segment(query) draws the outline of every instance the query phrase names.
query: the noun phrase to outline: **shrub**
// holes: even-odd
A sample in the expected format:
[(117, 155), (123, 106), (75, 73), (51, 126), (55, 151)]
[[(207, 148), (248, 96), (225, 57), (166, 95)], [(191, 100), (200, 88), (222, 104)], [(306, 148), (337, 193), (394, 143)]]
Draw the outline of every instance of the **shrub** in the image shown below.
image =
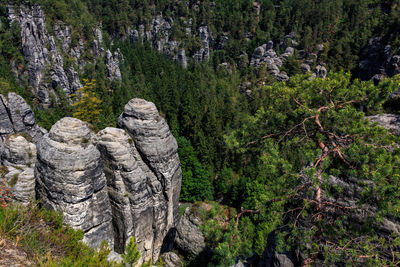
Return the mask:
[(4, 208), (7, 207), (7, 203), (11, 197), (12, 195), (10, 191), (10, 187), (8, 186), (6, 178), (5, 177), (1, 180), (0, 185), (0, 207)]
[(122, 254), (123, 264), (126, 266), (135, 266), (135, 265), (139, 260), (141, 258), (141, 254), (139, 250), (138, 249), (137, 245), (135, 242), (135, 238), (133, 237), (131, 237), (126, 247), (126, 251), (125, 254)]

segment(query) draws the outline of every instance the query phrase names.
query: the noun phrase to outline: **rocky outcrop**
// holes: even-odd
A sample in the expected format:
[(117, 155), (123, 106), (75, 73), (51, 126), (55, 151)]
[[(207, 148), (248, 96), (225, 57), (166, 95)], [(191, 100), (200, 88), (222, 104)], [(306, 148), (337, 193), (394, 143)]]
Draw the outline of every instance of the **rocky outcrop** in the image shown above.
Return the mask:
[(327, 75), (327, 71), (325, 67), (321, 65), (320, 65), (316, 66), (316, 67), (312, 76), (314, 77), (321, 78), (325, 79)]
[(213, 37), (212, 32), (208, 30), (208, 27), (204, 25), (199, 27), (198, 32), (201, 44), (201, 46), (199, 50), (194, 53), (193, 58), (194, 58), (199, 61), (205, 61), (210, 59), (210, 47), (212, 47), (214, 41)]
[(152, 197), (152, 204), (153, 219), (147, 223), (153, 225), (153, 234), (152, 249), (153, 259), (158, 259), (160, 254), (162, 245), (166, 245), (167, 234), (176, 226), (178, 219), (178, 204), (181, 185), (181, 171), (179, 159), (177, 152), (177, 144), (175, 139), (172, 135), (166, 122), (159, 114), (154, 104), (141, 99), (134, 98), (125, 106), (124, 111), (118, 119), (118, 125), (127, 131), (133, 140), (130, 152), (132, 156), (137, 162), (144, 175), (149, 193)]
[(183, 264), (181, 260), (177, 254), (172, 252), (170, 252), (162, 254), (161, 258), (163, 262), (165, 267), (183, 267)]
[(92, 134), (85, 122), (76, 119), (66, 117), (54, 124), (49, 133), (45, 135), (37, 144), (37, 161), (35, 166), (36, 188), (36, 194), (45, 206), (62, 212), (65, 223), (84, 231), (84, 241), (93, 247), (99, 247), (102, 240), (107, 240), (111, 247), (113, 246), (113, 236), (111, 208), (106, 185), (106, 178), (104, 173), (99, 151), (90, 142)]
[[(267, 70), (268, 74), (272, 75), (279, 81), (288, 81), (289, 77), (286, 72), (280, 70), (283, 65), (288, 59), (290, 57), (295, 55), (295, 50), (293, 46), (298, 46), (297, 42), (293, 39), (294, 37), (294, 33), (288, 34), (290, 35), (285, 36), (284, 41), (279, 44), (278, 43), (278, 47), (285, 47), (285, 53), (278, 55), (274, 48), (275, 46), (273, 41), (269, 41), (268, 43), (258, 47), (255, 49), (250, 61), (250, 66), (254, 66), (257, 67), (262, 65), (266, 65)], [(301, 49), (298, 53), (298, 58), (295, 60), (299, 60), (301, 63), (300, 67), (302, 72), (305, 74), (311, 71), (311, 65), (315, 64), (318, 60), (318, 54), (311, 54)], [(312, 77), (326, 78), (327, 74), (326, 68), (322, 65), (317, 65), (312, 74)]]
[(202, 233), (199, 228), (202, 222), (198, 215), (197, 215), (192, 211), (191, 207), (187, 207), (179, 221), (176, 231), (175, 243), (179, 250), (187, 254), (193, 255), (197, 255), (206, 249), (205, 239)]
[(31, 142), (37, 143), (41, 138), (45, 132), (45, 130), (39, 127), (36, 122), (35, 116), (32, 110), (22, 97), (15, 93), (11, 92), (5, 97), (0, 94), (0, 144), (4, 140), (8, 134), (15, 133), (22, 134), (26, 136)]
[(381, 126), (385, 128), (389, 131), (396, 135), (400, 136), (400, 115), (388, 114), (378, 114), (380, 115), (376, 115), (367, 117), (371, 122), (376, 123)]
[(379, 37), (375, 37), (370, 39), (366, 48), (364, 52), (363, 59), (359, 64), (359, 69), (358, 76), (364, 80), (368, 80), (373, 79), (375, 83), (379, 82), (383, 77), (387, 76), (391, 77), (395, 75), (400, 73), (400, 49), (397, 53), (393, 53), (392, 48), (389, 44), (384, 44), (383, 39)]
[[(10, 4), (8, 7), (8, 16), (10, 23), (16, 23), (20, 26), (21, 32), (22, 48), (22, 52), (25, 58), (28, 81), (32, 87), (40, 102), (45, 106), (50, 104), (50, 93), (53, 93), (58, 85), (67, 95), (75, 91), (74, 85), (79, 84), (79, 80), (77, 81), (74, 76), (68, 77), (67, 72), (64, 68), (63, 58), (56, 45), (55, 37), (47, 33), (44, 13), (40, 5), (34, 5), (30, 8), (21, 5), (17, 12)], [(70, 40), (66, 35), (70, 35), (70, 31), (67, 26), (63, 32), (58, 24), (55, 27), (55, 33), (62, 42), (63, 49), (69, 46)]]
[(33, 200), (35, 200), (35, 186), (34, 167), (36, 160), (36, 146), (32, 143), (28, 142), (24, 137), (16, 134), (12, 134), (7, 137), (0, 150), (0, 163), (5, 171), (5, 177), (7, 180), (8, 185), (11, 189), (12, 199), (19, 202), (23, 205), (28, 205)]
[[(44, 12), (40, 5), (35, 4), (25, 6), (21, 4), (17, 10), (11, 5), (7, 5), (8, 17), (10, 24), (16, 23), (21, 29), (21, 37), (22, 51), (25, 61), (25, 68), (21, 68), (14, 66), (14, 72), (19, 80), (24, 80), (26, 78), (40, 104), (45, 107), (50, 106), (53, 94), (56, 99), (59, 95), (58, 89), (61, 89), (65, 94), (69, 95), (73, 93), (78, 89), (82, 87), (80, 81), (78, 72), (83, 69), (89, 60), (82, 56), (85, 51), (85, 45), (82, 39), (73, 40), (71, 32), (72, 28), (60, 21), (56, 21), (53, 26), (54, 35), (49, 34), (46, 27), (46, 20)], [(92, 49), (85, 52), (93, 54), (94, 58), (90, 63), (96, 64), (98, 57), (104, 57), (107, 69), (108, 78), (112, 80), (121, 80), (121, 73), (119, 69), (119, 59), (121, 56), (119, 52), (111, 53), (104, 53), (103, 39), (100, 24), (99, 28), (94, 29), (95, 40), (91, 43)], [(65, 64), (65, 56), (67, 56), (69, 63)]]
[(107, 179), (107, 185), (112, 209), (115, 239), (115, 250), (120, 253), (124, 253), (125, 245), (129, 240), (133, 235), (142, 255), (142, 259), (139, 263), (151, 260), (154, 262), (158, 259), (163, 240), (168, 230), (166, 227), (167, 206), (163, 197), (162, 186), (155, 176), (143, 161), (135, 146), (132, 138), (122, 129), (110, 128), (106, 128), (98, 133), (94, 140), (101, 154)]
[(114, 52), (114, 56), (109, 50), (106, 51), (105, 60), (106, 67), (107, 71), (107, 77), (111, 80), (117, 80), (121, 81), (122, 78), (119, 66), (119, 58), (120, 54), (119, 49), (118, 50)]
[(149, 43), (158, 51), (181, 63), (185, 68), (187, 65), (186, 51), (181, 48), (181, 44), (179, 41), (172, 39), (172, 32), (173, 22), (172, 18), (165, 18), (161, 15), (155, 16), (147, 26), (147, 31), (144, 24), (138, 25), (137, 29), (128, 28), (126, 34), (132, 42), (140, 41)]
[(181, 183), (181, 171), (179, 159), (177, 151), (178, 147), (175, 139), (172, 135), (166, 122), (159, 114), (155, 105), (142, 99), (134, 98), (125, 106), (124, 111), (118, 119), (118, 125), (122, 128), (126, 129), (133, 138), (136, 147), (144, 161), (155, 174), (157, 178), (161, 183), (164, 197), (168, 204), (168, 209), (167, 224), (171, 226), (176, 224), (178, 217), (178, 205)]

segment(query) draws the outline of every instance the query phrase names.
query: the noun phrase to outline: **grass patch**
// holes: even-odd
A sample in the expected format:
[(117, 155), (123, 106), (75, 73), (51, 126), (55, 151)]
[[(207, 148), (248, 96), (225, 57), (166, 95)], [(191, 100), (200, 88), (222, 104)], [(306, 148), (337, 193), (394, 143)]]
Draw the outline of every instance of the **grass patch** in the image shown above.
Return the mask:
[(36, 202), (25, 208), (16, 204), (10, 204), (5, 207), (0, 207), (0, 234), (12, 240), (25, 251), (30, 259), (38, 266), (119, 266), (116, 264), (107, 262), (107, 256), (111, 250), (104, 243), (101, 248), (97, 251), (89, 247), (81, 241), (83, 237), (83, 232), (74, 230), (70, 227), (63, 225), (62, 214), (39, 207)]
[(8, 185), (12, 188), (15, 186), (18, 181), (19, 173), (15, 173), (17, 174), (14, 174), (8, 183)]

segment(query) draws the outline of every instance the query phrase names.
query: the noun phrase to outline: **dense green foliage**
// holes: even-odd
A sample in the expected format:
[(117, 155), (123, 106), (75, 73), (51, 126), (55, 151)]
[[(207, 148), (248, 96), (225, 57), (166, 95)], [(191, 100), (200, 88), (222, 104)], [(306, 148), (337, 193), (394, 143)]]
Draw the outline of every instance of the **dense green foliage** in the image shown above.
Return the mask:
[[(360, 255), (373, 255), (371, 262), (382, 264), (388, 264), (378, 252), (381, 247), (390, 246), (396, 251), (398, 241), (383, 240), (377, 245), (376, 240), (380, 238), (375, 232), (375, 227), (383, 216), (399, 218), (400, 197), (398, 192), (400, 173), (397, 167), (400, 162), (400, 150), (395, 147), (393, 151), (385, 148), (399, 142), (399, 138), (387, 133), (384, 129), (370, 124), (359, 109), (360, 104), (370, 112), (378, 112), (383, 100), (399, 85), (399, 77), (391, 81), (382, 82), (377, 88), (370, 82), (350, 81), (350, 75), (332, 74), (326, 79), (316, 79), (310, 80), (303, 76), (295, 76), (287, 83), (278, 83), (266, 87), (261, 94), (264, 103), (254, 115), (249, 115), (242, 126), (226, 136), (226, 141), (237, 156), (237, 168), (246, 179), (242, 206), (246, 209), (259, 210), (258, 214), (252, 216), (256, 233), (253, 245), (258, 254), (265, 248), (267, 234), (284, 223), (291, 235), (301, 240), (303, 249), (312, 255), (326, 249), (326, 264), (339, 261), (355, 262)], [(330, 175), (344, 179), (355, 178), (364, 189), (360, 202), (353, 209), (361, 208), (363, 204), (376, 203), (379, 212), (364, 222), (354, 222), (345, 214), (332, 221), (329, 217), (329, 212), (321, 209), (317, 191), (322, 188), (333, 196), (340, 196), (340, 187), (331, 187), (328, 179)], [(350, 253), (335, 250), (352, 239), (359, 238), (359, 242), (346, 246)], [(295, 211), (296, 220), (284, 220), (289, 216), (284, 216), (288, 210)], [(330, 240), (332, 246), (322, 246), (319, 242), (322, 233), (325, 239)], [(299, 197), (299, 186), (306, 186), (307, 196)], [(309, 222), (303, 225), (295, 223), (299, 218)], [(312, 220), (317, 212), (321, 214), (318, 221)]]
[[(82, 22), (76, 28), (90, 35), (90, 31), (84, 30), (94, 25), (92, 16), (87, 16), (88, 11), (101, 20), (106, 31), (113, 36), (124, 35), (128, 27), (140, 24), (149, 25), (154, 17), (161, 13), (174, 19), (173, 37), (183, 42), (183, 46), (190, 52), (196, 51), (199, 46), (199, 38), (184, 34), (190, 18), (192, 19), (192, 28), (194, 32), (200, 26), (205, 24), (211, 29), (215, 36), (219, 36), (223, 33), (229, 33), (229, 41), (222, 52), (221, 61), (236, 60), (242, 51), (246, 51), (251, 54), (256, 46), (271, 40), (281, 41), (286, 34), (294, 32), (300, 42), (300, 46), (309, 51), (315, 51), (318, 44), (322, 44), (326, 47), (324, 55), (321, 59), (329, 63), (332, 68), (351, 70), (356, 69), (361, 51), (372, 36), (390, 33), (388, 25), (398, 29), (398, 16), (399, 8), (395, 1), (377, 0), (366, 0), (362, 1), (352, 0), (323, 1), (303, 0), (264, 0), (256, 2), (248, 0), (210, 1), (164, 1), (142, 0), (108, 1), (96, 0), (74, 1), (56, 1), (40, 0), (49, 13), (57, 15), (56, 19), (62, 19), (72, 25), (77, 21)], [(250, 36), (251, 42), (245, 41)]]

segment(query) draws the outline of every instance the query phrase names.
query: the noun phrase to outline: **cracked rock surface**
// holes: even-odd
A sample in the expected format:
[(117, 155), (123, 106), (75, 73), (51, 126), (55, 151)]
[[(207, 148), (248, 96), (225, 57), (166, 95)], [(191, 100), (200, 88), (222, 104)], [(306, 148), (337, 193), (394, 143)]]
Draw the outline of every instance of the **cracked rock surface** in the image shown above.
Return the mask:
[(86, 123), (74, 118), (66, 117), (54, 124), (49, 133), (40, 140), (37, 146), (37, 160), (35, 168), (36, 186), (36, 193), (46, 207), (61, 211), (64, 217), (64, 222), (76, 229), (84, 230), (84, 241), (93, 247), (99, 247), (102, 240), (108, 241), (109, 245), (113, 247), (113, 236), (111, 208), (106, 185), (106, 178), (104, 173), (99, 151), (90, 142), (92, 134)]

